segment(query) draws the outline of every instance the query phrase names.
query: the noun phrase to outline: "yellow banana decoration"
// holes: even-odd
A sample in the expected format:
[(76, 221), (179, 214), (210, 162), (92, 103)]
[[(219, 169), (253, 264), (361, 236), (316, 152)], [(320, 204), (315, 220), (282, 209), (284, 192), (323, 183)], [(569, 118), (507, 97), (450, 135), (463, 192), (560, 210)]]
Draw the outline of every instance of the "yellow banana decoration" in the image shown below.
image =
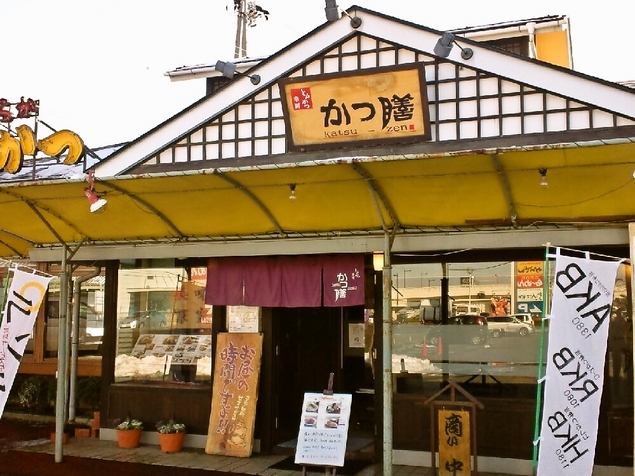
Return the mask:
[(49, 156), (56, 157), (60, 156), (63, 152), (67, 151), (67, 155), (63, 163), (66, 165), (70, 165), (74, 164), (84, 156), (84, 146), (83, 142), (79, 136), (73, 132), (68, 130), (60, 130), (48, 137), (37, 141), (37, 148)]
[(16, 127), (16, 132), (20, 141), (22, 148), (23, 154), (28, 155), (35, 155), (36, 150), (35, 135), (33, 131), (30, 126), (24, 124)]
[(13, 174), (21, 170), (24, 156), (19, 141), (11, 136), (8, 132), (0, 131), (0, 171), (4, 171)]

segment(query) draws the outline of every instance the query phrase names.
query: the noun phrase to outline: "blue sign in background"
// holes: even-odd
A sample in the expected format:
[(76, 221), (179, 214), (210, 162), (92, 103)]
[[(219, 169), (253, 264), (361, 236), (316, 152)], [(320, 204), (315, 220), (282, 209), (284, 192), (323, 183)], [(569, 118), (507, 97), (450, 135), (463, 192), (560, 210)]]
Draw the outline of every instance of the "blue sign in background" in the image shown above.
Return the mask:
[(543, 301), (531, 301), (527, 302), (516, 302), (516, 313), (529, 313), (533, 314), (538, 313), (542, 313), (543, 307)]

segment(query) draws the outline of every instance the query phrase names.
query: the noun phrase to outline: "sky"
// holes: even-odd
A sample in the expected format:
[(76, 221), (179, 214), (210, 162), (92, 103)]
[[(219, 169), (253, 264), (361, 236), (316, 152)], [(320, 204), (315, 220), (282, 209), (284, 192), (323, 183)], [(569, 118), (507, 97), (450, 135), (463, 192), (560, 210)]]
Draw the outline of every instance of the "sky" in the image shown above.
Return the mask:
[[(0, 55), (0, 97), (16, 103), (21, 96), (40, 100), (40, 119), (55, 129), (70, 129), (82, 138), (86, 146), (94, 148), (133, 140), (201, 98), (206, 90), (204, 79), (172, 82), (164, 73), (179, 67), (233, 60), (236, 22), (231, 0), (0, 0), (3, 46)], [(566, 15), (570, 17), (574, 70), (610, 81), (635, 80), (635, 63), (630, 55), (632, 0), (603, 0), (600, 7), (581, 0), (455, 0), (451, 2), (415, 0), (336, 0), (342, 10), (356, 5), (439, 30), (443, 30), (551, 15)], [(257, 4), (269, 12), (268, 20), (261, 18), (247, 33), (247, 56), (252, 57), (269, 56), (325, 22), (325, 0), (257, 0)], [(44, 128), (38, 137), (50, 132)]]

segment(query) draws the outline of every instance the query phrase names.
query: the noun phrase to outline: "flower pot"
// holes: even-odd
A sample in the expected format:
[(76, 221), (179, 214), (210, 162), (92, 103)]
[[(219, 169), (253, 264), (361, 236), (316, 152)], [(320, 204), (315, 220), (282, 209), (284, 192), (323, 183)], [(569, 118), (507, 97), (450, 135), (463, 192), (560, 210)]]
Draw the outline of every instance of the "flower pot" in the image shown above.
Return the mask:
[[(65, 431), (66, 432), (63, 433), (62, 440), (64, 444), (68, 443), (69, 437), (70, 437), (69, 433)], [(56, 432), (51, 432), (50, 435), (50, 441), (53, 443), (55, 443), (56, 439)]]
[(182, 449), (185, 436), (185, 432), (180, 432), (178, 433), (159, 433), (159, 438), (160, 448), (162, 452), (169, 453), (173, 453), (178, 452)]
[(142, 433), (142, 430), (138, 429), (134, 429), (132, 430), (117, 430), (118, 447), (123, 448), (127, 448), (125, 449), (135, 448), (139, 445)]

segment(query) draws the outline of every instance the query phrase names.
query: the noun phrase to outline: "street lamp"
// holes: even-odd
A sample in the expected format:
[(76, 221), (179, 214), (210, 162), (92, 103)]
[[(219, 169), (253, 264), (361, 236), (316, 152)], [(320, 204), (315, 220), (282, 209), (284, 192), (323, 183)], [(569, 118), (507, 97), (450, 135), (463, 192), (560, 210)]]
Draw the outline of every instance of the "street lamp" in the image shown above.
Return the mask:
[(406, 269), (408, 270), (404, 270), (403, 273), (404, 274), (403, 287), (405, 288), (407, 287), (406, 282), (406, 273), (411, 271), (411, 269)]
[(468, 313), (472, 313), (471, 312), (472, 288), (474, 279), (473, 273), (472, 275), (473, 270), (472, 268), (468, 268), (467, 270), (469, 275), (469, 284), (468, 305)]

